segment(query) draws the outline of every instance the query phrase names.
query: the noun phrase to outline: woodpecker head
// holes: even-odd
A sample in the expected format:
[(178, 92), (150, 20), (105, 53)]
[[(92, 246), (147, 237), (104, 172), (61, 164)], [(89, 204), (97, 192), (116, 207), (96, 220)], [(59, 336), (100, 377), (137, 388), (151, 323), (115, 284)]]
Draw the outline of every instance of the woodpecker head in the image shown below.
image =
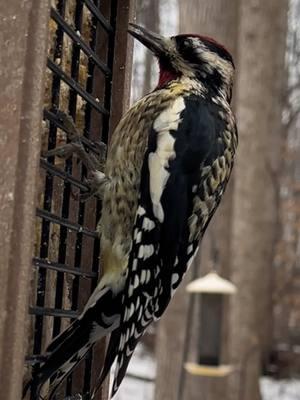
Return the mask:
[(158, 88), (164, 87), (169, 81), (182, 77), (199, 80), (203, 84), (208, 91), (217, 91), (225, 96), (230, 102), (232, 89), (234, 69), (234, 65), (232, 57), (228, 51), (221, 45), (211, 38), (194, 34), (183, 34), (167, 38), (161, 36), (135, 24), (131, 23), (128, 32), (154, 53), (158, 60), (160, 69), (160, 74)]

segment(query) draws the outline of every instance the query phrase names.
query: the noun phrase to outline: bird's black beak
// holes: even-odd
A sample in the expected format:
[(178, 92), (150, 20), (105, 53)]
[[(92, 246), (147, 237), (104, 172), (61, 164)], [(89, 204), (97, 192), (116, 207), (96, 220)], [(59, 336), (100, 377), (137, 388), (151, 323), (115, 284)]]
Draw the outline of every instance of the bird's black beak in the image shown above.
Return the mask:
[(138, 40), (144, 45), (158, 57), (162, 56), (164, 53), (166, 49), (166, 40), (165, 38), (138, 25), (133, 23), (129, 23), (129, 27), (128, 31), (132, 36)]

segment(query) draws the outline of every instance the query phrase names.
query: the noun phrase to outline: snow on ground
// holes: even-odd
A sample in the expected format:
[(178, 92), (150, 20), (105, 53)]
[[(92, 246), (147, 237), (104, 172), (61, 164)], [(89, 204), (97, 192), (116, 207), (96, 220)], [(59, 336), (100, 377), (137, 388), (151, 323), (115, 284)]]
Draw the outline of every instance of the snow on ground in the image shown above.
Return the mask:
[(119, 390), (114, 398), (116, 400), (154, 400), (154, 383), (144, 382), (136, 380), (129, 377), (126, 377), (123, 382)]
[[(131, 360), (127, 371), (128, 375), (124, 379), (114, 399), (117, 400), (154, 400), (154, 395), (156, 365), (155, 361), (152, 355), (148, 353), (142, 345), (138, 345)], [(141, 379), (136, 379), (130, 375), (137, 376), (141, 378), (146, 378), (145, 381)]]
[(267, 377), (263, 377), (260, 381), (260, 385), (262, 397), (263, 400), (300, 400), (300, 380), (293, 379), (281, 380), (275, 380)]
[[(118, 392), (115, 397), (115, 400), (154, 400), (156, 365), (154, 357), (148, 352), (142, 344), (139, 344), (134, 354), (127, 370), (128, 374), (125, 378)], [(267, 377), (262, 377), (260, 380), (260, 385), (262, 400), (300, 400), (300, 380), (298, 379), (275, 380)], [(137, 376), (146, 380), (137, 379), (133, 376)]]

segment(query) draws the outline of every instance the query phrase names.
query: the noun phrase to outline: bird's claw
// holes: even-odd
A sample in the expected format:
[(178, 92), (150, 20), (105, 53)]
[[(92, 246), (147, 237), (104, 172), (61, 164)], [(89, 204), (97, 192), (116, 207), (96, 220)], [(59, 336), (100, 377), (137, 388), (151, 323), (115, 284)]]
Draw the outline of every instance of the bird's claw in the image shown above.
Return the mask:
[(56, 113), (56, 116), (58, 120), (64, 128), (65, 132), (66, 130), (67, 135), (70, 140), (74, 140), (76, 138), (80, 138), (80, 134), (71, 115), (67, 114), (60, 110), (59, 109)]

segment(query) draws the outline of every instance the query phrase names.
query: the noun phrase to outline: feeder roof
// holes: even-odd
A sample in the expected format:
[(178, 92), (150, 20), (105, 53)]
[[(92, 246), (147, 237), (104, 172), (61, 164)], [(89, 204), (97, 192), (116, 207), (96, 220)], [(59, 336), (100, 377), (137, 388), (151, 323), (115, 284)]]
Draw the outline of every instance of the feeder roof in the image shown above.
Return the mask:
[(193, 281), (187, 285), (187, 291), (197, 293), (213, 293), (228, 294), (228, 295), (236, 293), (237, 289), (235, 285), (234, 285), (229, 281), (222, 278), (215, 272), (211, 272), (206, 275)]

